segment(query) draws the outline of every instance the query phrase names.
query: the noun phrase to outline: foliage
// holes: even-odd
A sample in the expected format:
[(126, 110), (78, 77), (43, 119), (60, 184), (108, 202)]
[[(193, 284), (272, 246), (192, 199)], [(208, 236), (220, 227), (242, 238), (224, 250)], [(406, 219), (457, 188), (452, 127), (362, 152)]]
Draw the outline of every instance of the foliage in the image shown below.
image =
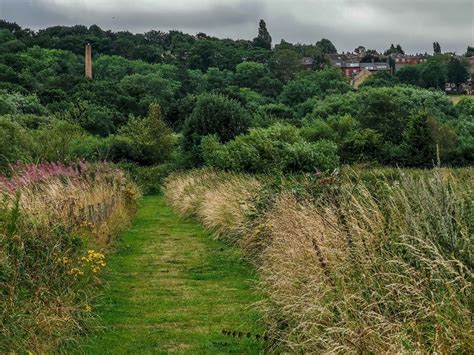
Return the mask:
[(233, 140), (225, 144), (220, 144), (216, 136), (209, 136), (204, 139), (201, 146), (203, 159), (206, 165), (221, 169), (256, 173), (280, 171), (284, 172), (295, 171), (331, 170), (337, 167), (339, 159), (337, 152), (337, 147), (333, 142), (322, 140), (313, 143), (304, 140), (299, 131), (290, 125), (276, 124), (268, 128), (252, 128), (248, 134), (238, 136)]
[(420, 85), (421, 75), (419, 66), (413, 65), (406, 65), (398, 70), (396, 74), (396, 75), (402, 84), (416, 85)]
[(199, 159), (198, 149), (201, 143), (202, 138), (214, 133), (221, 142), (227, 142), (239, 134), (244, 133), (248, 128), (250, 121), (249, 115), (243, 107), (236, 101), (221, 95), (211, 94), (203, 94), (197, 98), (196, 105), (192, 113), (185, 121), (183, 132), (184, 142), (183, 140), (185, 150), (192, 153), (196, 159)]
[(104, 253), (112, 240), (128, 223), (135, 210), (138, 192), (135, 186), (127, 181), (121, 172), (103, 164), (94, 166), (82, 163), (72, 166), (59, 164), (15, 165), (12, 169), (12, 178), (0, 176), (0, 190), (2, 194), (0, 209), (0, 288), (3, 300), (0, 304), (0, 351), (5, 352), (51, 352), (88, 329), (92, 316), (91, 300), (97, 291), (101, 271), (106, 264)]
[(131, 145), (133, 160), (144, 165), (154, 165), (162, 163), (170, 159), (173, 153), (176, 141), (171, 131), (161, 117), (161, 107), (157, 104), (150, 105), (147, 117), (143, 118), (133, 118), (129, 120), (127, 124), (120, 129), (119, 136), (123, 137), (128, 140)]
[(281, 102), (290, 106), (294, 106), (316, 96), (320, 97), (324, 97), (331, 94), (348, 92), (351, 89), (346, 79), (339, 69), (333, 68), (328, 68), (321, 71), (309, 73), (301, 76), (285, 85), (279, 99)]
[(271, 36), (267, 30), (265, 21), (261, 19), (259, 23), (258, 35), (253, 41), (254, 45), (265, 49), (271, 49), (272, 40)]
[(395, 47), (393, 43), (389, 46), (391, 47), (385, 51), (384, 54), (386, 56), (394, 54), (405, 54), (405, 53), (400, 44), (397, 44)]
[(425, 112), (419, 112), (411, 117), (408, 123), (407, 129), (404, 133), (403, 141), (409, 164), (416, 166), (430, 166), (434, 165), (435, 157), (435, 149), (433, 140), (429, 125), (428, 116)]
[(13, 122), (9, 119), (0, 117), (0, 172), (4, 172), (8, 167), (9, 164), (20, 160), (26, 161), (31, 159), (31, 151), (32, 143), (31, 139), (24, 128), (17, 123)]
[(399, 83), (397, 77), (393, 76), (387, 72), (386, 71), (382, 71), (374, 74), (368, 77), (359, 87), (359, 88), (370, 87), (391, 87), (395, 86)]
[[(331, 41), (323, 38), (314, 44), (293, 44), (283, 40), (273, 48), (266, 24), (262, 20), (256, 41), (220, 39), (201, 33), (194, 36), (177, 31), (150, 31), (144, 34), (106, 31), (97, 26), (56, 26), (34, 32), (2, 20), (0, 27), (1, 50), (0, 55), (0, 116), (6, 117), (15, 138), (6, 138), (0, 152), (2, 169), (18, 159), (28, 161), (71, 161), (82, 158), (92, 161), (105, 160), (145, 165), (171, 163), (185, 167), (202, 165), (199, 149), (202, 137), (215, 133), (222, 144), (253, 127), (267, 128), (278, 122), (290, 123), (298, 129), (307, 126), (310, 143), (316, 143), (316, 136), (336, 142), (342, 163), (358, 161), (385, 164), (411, 164), (403, 152), (403, 138), (410, 117), (422, 109), (430, 115), (430, 130), (438, 146), (441, 164), (465, 165), (472, 161), (471, 114), (457, 110), (441, 91), (425, 90), (400, 86), (405, 84), (442, 89), (447, 81), (460, 85), (467, 76), (466, 63), (449, 54), (438, 54), (415, 66), (403, 66), (394, 77), (386, 73), (378, 73), (369, 78), (356, 93), (340, 69), (330, 66), (328, 55), (338, 52)], [(161, 134), (149, 132), (147, 117), (150, 104), (160, 104), (161, 118), (176, 134), (163, 127), (165, 140), (158, 144)], [(83, 79), (83, 43), (91, 43), (93, 50), (94, 80)], [(356, 50), (367, 61), (384, 59), (379, 52), (361, 47)], [(400, 45), (391, 45), (388, 51), (393, 66), (392, 56), (404, 52)], [(314, 65), (303, 66), (302, 58), (312, 58)], [(339, 126), (349, 114), (353, 124)], [(204, 97), (214, 97), (203, 104)], [(334, 131), (333, 123), (340, 131)]]

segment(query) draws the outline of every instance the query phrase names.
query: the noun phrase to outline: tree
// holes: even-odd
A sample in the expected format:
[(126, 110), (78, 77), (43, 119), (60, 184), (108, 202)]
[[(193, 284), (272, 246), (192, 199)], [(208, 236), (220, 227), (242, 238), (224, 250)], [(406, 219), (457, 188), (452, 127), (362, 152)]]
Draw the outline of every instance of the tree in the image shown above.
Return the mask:
[(329, 67), (319, 71), (306, 73), (297, 79), (287, 83), (280, 96), (281, 102), (290, 106), (294, 106), (302, 103), (308, 99), (315, 96), (324, 97), (327, 95), (338, 93), (344, 93), (350, 90), (350, 87), (347, 80), (338, 68)]
[(371, 61), (380, 62), (381, 60), (381, 56), (376, 50), (372, 49), (368, 49), (362, 54), (364, 55), (362, 59), (361, 58), (361, 62), (366, 63), (373, 62)]
[(254, 45), (265, 49), (271, 49), (272, 39), (271, 35), (270, 34), (267, 29), (265, 21), (261, 18), (259, 25), (258, 35), (253, 41)]
[(456, 84), (458, 86), (466, 81), (469, 77), (469, 73), (467, 69), (468, 64), (465, 62), (458, 59), (454, 57), (451, 57), (448, 62), (446, 66), (446, 77), (448, 82)]
[(415, 65), (408, 65), (401, 68), (400, 69), (396, 74), (402, 84), (416, 85), (420, 85), (420, 67)]
[(79, 125), (90, 133), (102, 136), (107, 136), (115, 131), (114, 120), (114, 112), (107, 107), (96, 105), (87, 101), (81, 101), (71, 105), (69, 109), (61, 115), (61, 118), (65, 120)]
[(410, 103), (413, 105), (406, 93), (395, 88), (369, 88), (360, 92), (359, 100), (360, 100), (358, 118), (362, 128), (368, 128), (373, 129), (382, 134), (384, 141), (388, 141), (397, 144), (401, 142), (404, 129), (405, 129), (410, 111)]
[(366, 50), (367, 49), (363, 46), (358, 46), (358, 47), (354, 49), (354, 52), (357, 54), (361, 55), (365, 54)]
[(296, 75), (302, 68), (301, 57), (298, 53), (293, 50), (289, 49), (279, 49), (274, 51), (269, 63), (270, 70), (275, 74), (275, 76), (284, 82), (294, 79)]
[(359, 88), (368, 87), (392, 87), (398, 84), (399, 82), (397, 77), (391, 75), (389, 72), (385, 71), (379, 71), (369, 77), (361, 84)]
[(468, 46), (465, 54), (464, 55), (465, 57), (469, 57), (474, 56), (474, 47)]
[(154, 165), (163, 163), (170, 159), (175, 146), (175, 140), (170, 129), (162, 119), (160, 104), (150, 104), (148, 115), (144, 118), (131, 118), (126, 125), (121, 128), (119, 132), (120, 136), (124, 137), (129, 139), (130, 149), (135, 153), (131, 156), (138, 162), (147, 165)]
[(324, 54), (336, 54), (337, 52), (337, 50), (333, 43), (329, 40), (324, 38), (317, 42), (316, 43), (316, 48), (320, 49)]
[(439, 42), (434, 42), (433, 45), (433, 52), (436, 56), (436, 54), (441, 54), (441, 48)]
[(191, 115), (187, 117), (184, 123), (183, 135), (184, 139), (184, 149), (189, 152), (194, 160), (193, 164), (200, 164), (202, 161), (199, 150), (202, 138), (208, 135), (216, 135), (220, 142), (226, 142), (238, 135), (245, 132), (249, 128), (250, 118), (247, 112), (236, 100), (230, 99), (222, 95), (212, 94), (202, 94), (197, 99), (196, 105)]
[(406, 156), (406, 162), (408, 166), (427, 167), (432, 166), (435, 161), (435, 148), (429, 121), (429, 115), (424, 111), (420, 111), (410, 117), (407, 128), (404, 133), (403, 144)]
[(237, 65), (235, 75), (234, 77), (235, 83), (241, 87), (245, 87), (253, 89), (257, 88), (259, 80), (260, 80), (269, 74), (267, 68), (263, 64), (249, 61), (245, 61)]
[(405, 53), (402, 48), (400, 44), (397, 44), (395, 47), (394, 44), (391, 44), (390, 48), (385, 51), (384, 54), (386, 56), (394, 54), (405, 54)]
[(427, 62), (423, 64), (420, 74), (423, 83), (425, 87), (441, 88), (445, 85), (446, 79), (446, 70), (445, 59), (440, 55), (429, 58)]
[(193, 69), (199, 69), (205, 71), (210, 67), (215, 67), (219, 64), (216, 62), (218, 49), (217, 45), (213, 40), (204, 39), (197, 42), (192, 48), (190, 52), (189, 59), (189, 67)]

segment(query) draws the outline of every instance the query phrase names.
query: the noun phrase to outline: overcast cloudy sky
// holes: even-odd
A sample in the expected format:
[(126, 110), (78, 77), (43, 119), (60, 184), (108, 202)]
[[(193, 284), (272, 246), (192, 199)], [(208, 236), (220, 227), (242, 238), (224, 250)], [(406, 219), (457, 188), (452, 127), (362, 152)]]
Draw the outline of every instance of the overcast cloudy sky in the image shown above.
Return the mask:
[(468, 45), (474, 45), (474, 0), (219, 0), (0, 0), (0, 18), (16, 22), (22, 26), (37, 29), (55, 25), (96, 24), (105, 29), (145, 32), (150, 29), (176, 29), (191, 33), (204, 32), (212, 36), (250, 39), (256, 36), (258, 19), (264, 18), (275, 43), (283, 39), (293, 42), (313, 43), (323, 37), (331, 40), (340, 51), (352, 50), (359, 45), (380, 50), (386, 49), (390, 43), (400, 43), (407, 52), (432, 52), (432, 41), (439, 41), (444, 51), (464, 52)]

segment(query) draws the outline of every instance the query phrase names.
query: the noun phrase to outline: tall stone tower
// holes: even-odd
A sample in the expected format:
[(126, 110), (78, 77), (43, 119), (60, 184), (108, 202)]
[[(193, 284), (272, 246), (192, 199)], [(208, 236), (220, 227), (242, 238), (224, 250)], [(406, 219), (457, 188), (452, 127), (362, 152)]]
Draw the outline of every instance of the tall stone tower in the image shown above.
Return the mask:
[(91, 49), (91, 45), (88, 43), (85, 48), (85, 77), (89, 79), (92, 79), (92, 62)]

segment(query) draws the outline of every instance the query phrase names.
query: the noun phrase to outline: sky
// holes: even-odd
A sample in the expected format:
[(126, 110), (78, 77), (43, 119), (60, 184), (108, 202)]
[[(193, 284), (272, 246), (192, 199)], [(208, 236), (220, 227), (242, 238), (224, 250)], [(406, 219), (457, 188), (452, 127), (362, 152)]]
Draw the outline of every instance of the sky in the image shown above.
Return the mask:
[(465, 52), (468, 45), (474, 46), (474, 0), (14, 0), (13, 0), (0, 0), (0, 18), (36, 30), (54, 25), (97, 24), (103, 29), (126, 30), (136, 33), (142, 33), (151, 29), (167, 31), (172, 29), (194, 34), (201, 32), (221, 38), (250, 39), (256, 36), (259, 18), (265, 19), (274, 44), (283, 39), (289, 42), (314, 43), (323, 38), (329, 38), (339, 51), (351, 51), (360, 45), (381, 51), (387, 49), (391, 43), (401, 44), (407, 53), (432, 52), (434, 40), (440, 43), (443, 51)]

